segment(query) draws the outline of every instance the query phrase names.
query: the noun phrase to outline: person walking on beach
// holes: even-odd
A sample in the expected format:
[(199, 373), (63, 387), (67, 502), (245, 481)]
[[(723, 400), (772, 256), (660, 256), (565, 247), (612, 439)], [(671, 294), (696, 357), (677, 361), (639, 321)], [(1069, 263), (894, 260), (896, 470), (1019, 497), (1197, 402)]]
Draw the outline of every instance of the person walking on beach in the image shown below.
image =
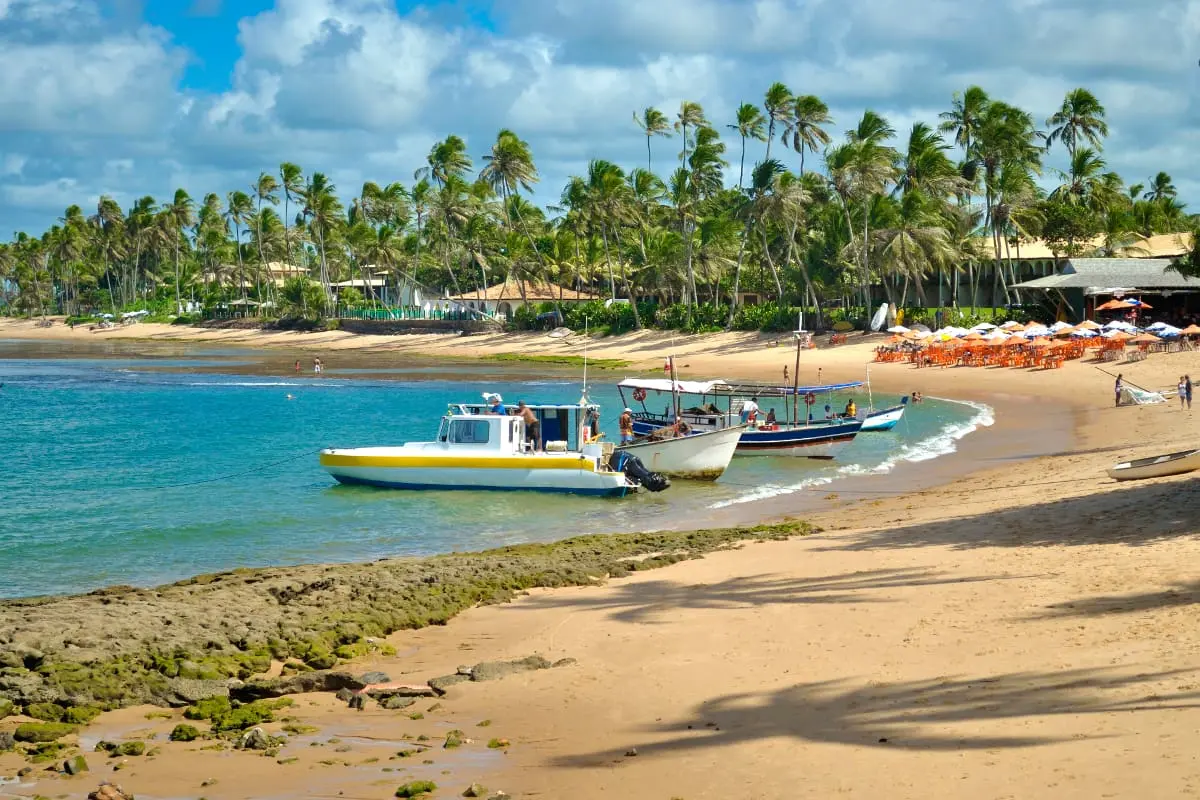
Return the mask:
[(526, 437), (526, 442), (532, 442), (535, 449), (540, 451), (542, 448), (540, 433), (540, 423), (536, 415), (523, 401), (518, 401), (518, 415), (521, 416), (525, 423)]
[(787, 365), (784, 365), (783, 370), (783, 382), (786, 387), (789, 380), (789, 370)]
[(1192, 392), (1193, 386), (1189, 375), (1184, 375), (1184, 382), (1186, 393), (1186, 406), (1189, 411), (1191, 409), (1192, 399)]
[(620, 440), (621, 444), (631, 443), (634, 438), (632, 408), (626, 407), (619, 419), (619, 426)]
[(301, 372), (301, 363), (299, 359), (296, 359), (294, 366), (294, 370), (297, 375)]
[(1182, 411), (1186, 408), (1187, 388), (1185, 381), (1184, 376), (1180, 376), (1177, 385), (1177, 393)]
[(313, 361), (314, 365), (313, 369), (315, 374), (321, 374), (323, 370), (321, 361), (319, 357), (315, 357)]
[(1115, 407), (1119, 407), (1121, 403), (1121, 396), (1123, 388), (1123, 374), (1119, 374), (1116, 378), (1114, 387), (1115, 401)]

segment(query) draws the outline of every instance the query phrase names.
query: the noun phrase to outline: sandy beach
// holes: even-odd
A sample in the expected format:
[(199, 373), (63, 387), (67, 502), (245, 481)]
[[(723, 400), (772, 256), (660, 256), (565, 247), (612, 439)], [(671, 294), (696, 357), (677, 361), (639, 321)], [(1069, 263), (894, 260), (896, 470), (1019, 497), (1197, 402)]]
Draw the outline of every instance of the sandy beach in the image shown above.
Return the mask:
[[(474, 781), (515, 797), (582, 798), (1007, 797), (1183, 797), (1200, 791), (1191, 737), (1199, 726), (1195, 573), (1197, 493), (1189, 475), (1118, 485), (1103, 470), (1120, 460), (1195, 446), (1197, 417), (1176, 404), (1112, 408), (1111, 376), (1085, 360), (1048, 371), (872, 365), (875, 390), (987, 401), (998, 409), (990, 439), (962, 439), (959, 472), (907, 491), (872, 492), (865, 483), (829, 494), (826, 507), (803, 516), (821, 532), (784, 541), (747, 543), (659, 569), (581, 587), (533, 590), (513, 602), (474, 608), (441, 625), (388, 636), (396, 655), (370, 655), (338, 669), (383, 671), (394, 680), (418, 684), (470, 664), (539, 655), (568, 665), (457, 685), (400, 711), (370, 703), (359, 712), (326, 693), (298, 695), (288, 714), (317, 730), (295, 735), (277, 756), (202, 749), (210, 742), (165, 742), (182, 715), (147, 720), (146, 706), (108, 712), (81, 733), (81, 750), (90, 751), (98, 739), (153, 739), (158, 755), (110, 759), (88, 752), (91, 772), (70, 778), (38, 770), (0, 788), (0, 796), (82, 795), (106, 778), (141, 798), (387, 797), (416, 777), (439, 784), (432, 797), (457, 797)], [(324, 361), (409, 355), (467, 359), (496, 353), (582, 354), (582, 339), (552, 340), (543, 335), (387, 337), (210, 330), (145, 325), (100, 332), (3, 320), (0, 338), (190, 342), (281, 349), (280, 364), (297, 352), (319, 353)], [(660, 370), (664, 353), (674, 352), (691, 376), (777, 379), (795, 356), (784, 338), (741, 334), (683, 337), (647, 333), (587, 342), (589, 357), (627, 360), (631, 370)], [(801, 353), (801, 380), (860, 380), (877, 338)], [(1200, 353), (1182, 352), (1104, 367), (1147, 389), (1166, 388), (1182, 373), (1200, 373)], [(15, 776), (25, 760), (0, 752), (0, 778)], [(457, 729), (472, 741), (456, 749), (441, 748), (447, 732)], [(788, 517), (787, 499), (776, 499), (772, 516)], [(1027, 432), (1062, 430), (1059, 440)]]

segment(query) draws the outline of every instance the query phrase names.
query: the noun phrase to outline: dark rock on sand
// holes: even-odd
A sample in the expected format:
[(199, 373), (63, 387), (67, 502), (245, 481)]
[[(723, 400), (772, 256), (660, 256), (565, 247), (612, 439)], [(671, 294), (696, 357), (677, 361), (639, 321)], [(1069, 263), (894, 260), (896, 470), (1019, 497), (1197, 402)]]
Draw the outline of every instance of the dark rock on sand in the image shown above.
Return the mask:
[(105, 781), (94, 791), (88, 794), (88, 800), (134, 800), (133, 795), (127, 793), (119, 786)]
[(440, 696), (445, 694), (447, 689), (452, 686), (459, 683), (465, 682), (470, 680), (469, 671), (466, 675), (460, 672), (455, 674), (442, 676), (434, 678), (428, 681), (428, 685)]
[(557, 661), (552, 664), (552, 668), (558, 668), (562, 667), (571, 666), (577, 664), (577, 659), (568, 657), (569, 658), (564, 658)]
[(400, 710), (411, 706), (415, 704), (416, 700), (412, 698), (408, 698), (394, 695), (383, 698), (379, 700), (380, 705), (385, 709), (392, 710)]
[(391, 683), (391, 678), (387, 674), (380, 671), (372, 671), (359, 676), (358, 680), (367, 685), (385, 683)]
[(69, 775), (77, 775), (88, 771), (89, 769), (86, 759), (81, 755), (78, 755), (64, 762), (62, 771)]
[(471, 680), (478, 682), (500, 679), (513, 674), (550, 668), (553, 664), (541, 656), (533, 655), (522, 659), (511, 661), (482, 662), (474, 666), (471, 671)]
[(367, 695), (356, 693), (351, 698), (349, 702), (349, 708), (356, 710), (364, 710), (366, 707)]
[(259, 727), (254, 727), (242, 735), (238, 743), (239, 749), (262, 750), (267, 750), (275, 745), (274, 740), (269, 736)]
[(168, 686), (169, 693), (165, 699), (170, 705), (178, 707), (190, 705), (200, 701), (220, 697), (230, 697), (230, 682), (226, 680), (208, 680), (188, 678), (174, 678), (169, 681)]
[(404, 685), (395, 684), (391, 685), (366, 687), (365, 693), (371, 697), (378, 700), (388, 697), (410, 697), (414, 698), (427, 697), (435, 697), (437, 693), (434, 688), (428, 685)]
[(472, 783), (462, 794), (463, 797), (472, 798), (483, 798), (487, 796), (487, 788), (477, 783)]
[(295, 694), (317, 692), (336, 692), (342, 689), (357, 691), (363, 689), (366, 685), (361, 680), (346, 672), (325, 670), (315, 670), (309, 672), (269, 679), (249, 681), (230, 691), (230, 695), (235, 699), (245, 702), (261, 699), (274, 698)]
[(352, 700), (356, 693), (356, 692), (348, 688), (338, 689), (335, 695), (336, 699), (346, 703), (348, 703)]
[(0, 752), (9, 751), (15, 749), (15, 740), (11, 732), (0, 732)]

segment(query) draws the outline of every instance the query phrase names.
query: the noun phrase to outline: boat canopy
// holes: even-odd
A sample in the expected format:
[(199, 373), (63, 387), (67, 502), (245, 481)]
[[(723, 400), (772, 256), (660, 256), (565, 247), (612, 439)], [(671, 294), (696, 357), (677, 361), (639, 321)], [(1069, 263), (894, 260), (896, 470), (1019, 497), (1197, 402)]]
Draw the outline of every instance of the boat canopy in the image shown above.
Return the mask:
[(689, 381), (672, 381), (668, 379), (640, 378), (627, 378), (618, 383), (618, 387), (666, 392), (678, 391), (685, 394), (708, 395), (741, 395), (765, 397), (775, 397), (790, 396), (794, 394), (822, 393), (857, 388), (864, 384), (860, 381), (834, 384), (792, 387), (759, 383), (740, 382), (732, 383), (719, 379), (707, 382)]

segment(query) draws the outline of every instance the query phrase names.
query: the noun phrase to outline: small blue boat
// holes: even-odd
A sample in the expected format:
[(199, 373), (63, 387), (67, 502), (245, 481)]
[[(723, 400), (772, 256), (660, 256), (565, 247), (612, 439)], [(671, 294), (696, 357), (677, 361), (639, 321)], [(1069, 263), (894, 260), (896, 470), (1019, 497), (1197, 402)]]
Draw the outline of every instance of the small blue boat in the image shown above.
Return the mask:
[(865, 432), (872, 431), (890, 431), (897, 425), (902, 418), (907, 406), (909, 398), (906, 396), (901, 399), (901, 404), (885, 409), (868, 413), (865, 417), (861, 430)]

